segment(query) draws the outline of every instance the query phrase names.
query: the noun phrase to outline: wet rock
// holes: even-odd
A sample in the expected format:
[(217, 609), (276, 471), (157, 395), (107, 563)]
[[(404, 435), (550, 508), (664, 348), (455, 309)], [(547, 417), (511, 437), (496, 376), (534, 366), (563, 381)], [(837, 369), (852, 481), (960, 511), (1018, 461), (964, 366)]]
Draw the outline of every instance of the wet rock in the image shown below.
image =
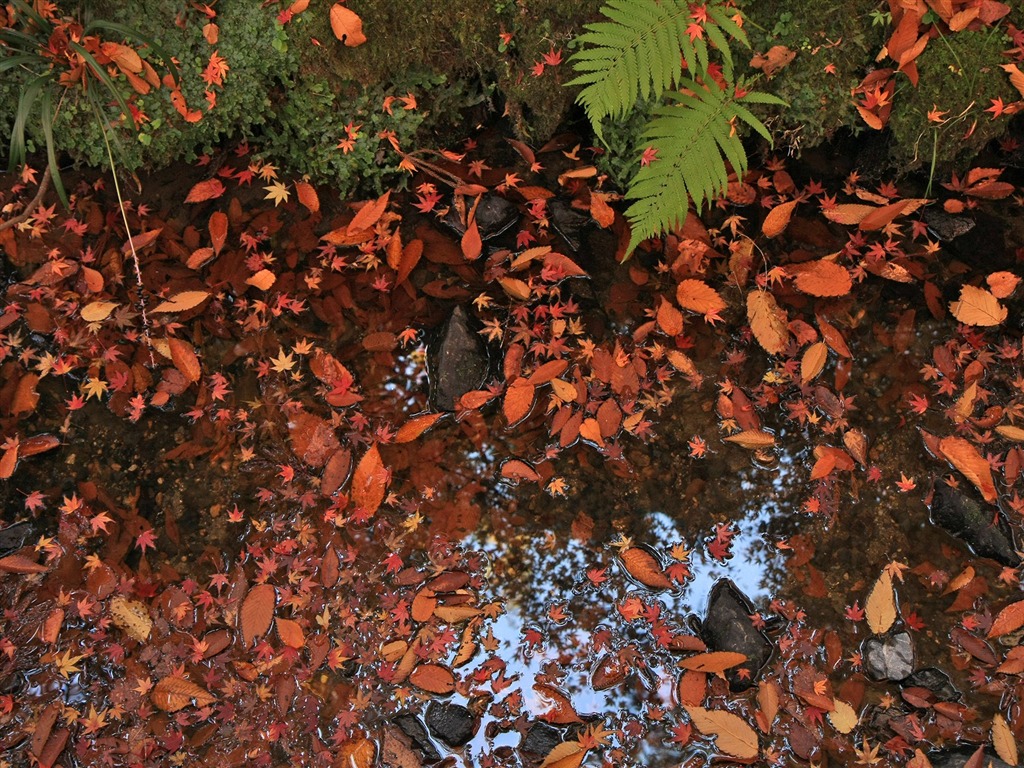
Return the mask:
[(425, 719), (428, 730), (433, 736), (452, 748), (460, 747), (469, 742), (473, 735), (475, 726), (475, 719), (473, 714), (467, 707), (455, 704), (436, 702), (432, 702), (427, 708)]
[(908, 677), (913, 671), (915, 655), (911, 636), (905, 630), (890, 635), (871, 637), (864, 641), (862, 648), (865, 669), (869, 676), (876, 680), (901, 681)]
[(1021, 557), (1016, 553), (1011, 534), (1002, 517), (998, 517), (998, 523), (993, 526), (994, 509), (982, 507), (976, 500), (961, 491), (950, 488), (946, 483), (940, 482), (935, 485), (930, 513), (932, 522), (964, 541), (977, 556), (990, 558), (1006, 566), (1015, 567), (1021, 563)]
[(28, 541), (35, 538), (32, 524), (28, 522), (20, 522), (0, 529), (0, 558), (19, 550), (26, 545)]
[(593, 222), (592, 217), (587, 213), (572, 207), (571, 201), (559, 198), (548, 200), (547, 211), (550, 224), (557, 234), (563, 238), (573, 251), (577, 251), (581, 246), (586, 230)]
[(530, 727), (524, 736), (519, 746), (520, 751), (532, 755), (545, 756), (564, 740), (563, 732), (553, 726), (541, 721), (536, 721)]
[[(492, 239), (504, 233), (520, 221), (520, 212), (515, 204), (497, 194), (491, 193), (486, 193), (481, 196), (475, 212), (475, 220), (482, 240)], [(442, 221), (461, 236), (466, 230), (466, 223), (463, 222), (455, 205), (451, 205), (447, 214), (443, 217)], [(466, 207), (471, 209), (473, 199), (468, 198)]]
[(437, 411), (455, 411), (459, 399), (467, 392), (481, 388), (488, 377), (490, 362), (485, 343), (474, 326), (465, 307), (457, 306), (434, 339), (428, 345), (428, 377), (430, 392), (430, 405)]
[(410, 712), (397, 715), (393, 720), (394, 724), (409, 738), (413, 747), (420, 751), (425, 762), (435, 763), (441, 759), (441, 755), (432, 741), (425, 726), (418, 716)]
[(961, 693), (957, 690), (948, 674), (936, 667), (927, 667), (914, 672), (902, 681), (902, 685), (908, 687), (914, 686), (925, 688), (933, 692), (940, 700), (951, 701), (960, 699)]
[[(962, 748), (952, 752), (927, 755), (934, 768), (964, 768), (970, 759), (978, 750), (974, 748)], [(1003, 761), (991, 750), (985, 750), (980, 764), (986, 768), (1011, 768), (1010, 764)]]
[(726, 672), (731, 688), (734, 692), (746, 690), (753, 684), (759, 672), (770, 658), (773, 648), (773, 643), (764, 632), (754, 626), (750, 617), (756, 613), (756, 609), (747, 597), (728, 579), (719, 579), (710, 592), (707, 611), (699, 630), (700, 636), (711, 651), (730, 651), (746, 654), (747, 662)]
[(929, 229), (936, 238), (943, 242), (948, 242), (971, 231), (977, 223), (970, 216), (950, 214), (938, 207), (927, 207), (922, 214), (922, 220), (927, 224)]

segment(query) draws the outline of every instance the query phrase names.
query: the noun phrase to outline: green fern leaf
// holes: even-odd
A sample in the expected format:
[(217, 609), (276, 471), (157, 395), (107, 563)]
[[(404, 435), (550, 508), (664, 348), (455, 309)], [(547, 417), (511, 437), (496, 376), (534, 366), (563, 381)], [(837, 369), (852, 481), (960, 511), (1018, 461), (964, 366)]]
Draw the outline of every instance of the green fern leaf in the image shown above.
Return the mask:
[[(643, 138), (656, 150), (656, 159), (648, 165), (641, 167), (630, 184), (626, 196), (631, 203), (626, 212), (632, 231), (628, 252), (645, 239), (680, 226), (686, 217), (691, 199), (698, 210), (711, 200), (724, 194), (727, 189), (730, 171), (742, 176), (747, 170), (747, 156), (734, 124), (742, 122), (770, 140), (770, 134), (762, 123), (744, 107), (733, 88), (722, 89), (712, 81), (703, 86), (692, 80), (680, 83), (686, 92), (668, 95), (674, 103), (656, 108)], [(766, 94), (745, 94), (743, 99), (755, 103), (782, 104), (781, 100)]]

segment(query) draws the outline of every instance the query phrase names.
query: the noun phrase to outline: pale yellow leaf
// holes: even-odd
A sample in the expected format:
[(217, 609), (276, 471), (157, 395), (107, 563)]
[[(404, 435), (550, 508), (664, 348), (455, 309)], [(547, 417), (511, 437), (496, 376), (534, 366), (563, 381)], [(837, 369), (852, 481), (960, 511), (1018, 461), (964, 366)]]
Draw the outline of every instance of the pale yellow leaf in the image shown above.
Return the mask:
[(992, 734), (993, 744), (998, 755), (1002, 760), (1012, 766), (1016, 766), (1018, 762), (1018, 751), (1013, 733), (1002, 714), (997, 713), (993, 716), (992, 725)]
[(710, 710), (699, 707), (685, 707), (687, 712), (698, 731), (704, 735), (715, 736), (717, 749), (723, 753), (741, 760), (749, 760), (755, 758), (759, 753), (758, 738), (756, 732), (738, 715), (722, 710)]
[(840, 699), (834, 699), (834, 710), (828, 713), (828, 718), (833, 726), (839, 733), (846, 734), (850, 733), (857, 724), (859, 720), (858, 714), (851, 705)]
[(1007, 309), (999, 303), (998, 299), (989, 291), (969, 285), (963, 285), (959, 300), (950, 304), (950, 311), (956, 319), (965, 324), (979, 326), (993, 326), (998, 325), (1006, 319)]
[(110, 315), (112, 311), (118, 307), (118, 303), (109, 301), (97, 301), (89, 304), (82, 308), (81, 313), (82, 318), (88, 322), (98, 322), (103, 320)]

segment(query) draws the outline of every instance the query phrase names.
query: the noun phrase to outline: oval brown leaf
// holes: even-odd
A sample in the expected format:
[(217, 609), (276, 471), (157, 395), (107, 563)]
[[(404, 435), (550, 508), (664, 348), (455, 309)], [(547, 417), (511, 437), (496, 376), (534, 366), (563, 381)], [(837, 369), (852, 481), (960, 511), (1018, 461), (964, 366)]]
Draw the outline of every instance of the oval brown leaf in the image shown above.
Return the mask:
[(804, 383), (811, 381), (822, 371), (827, 360), (828, 350), (826, 343), (819, 341), (809, 346), (802, 356), (801, 363), (801, 377)]
[(783, 352), (789, 340), (788, 321), (787, 315), (778, 305), (773, 295), (765, 291), (754, 290), (749, 293), (747, 299), (747, 316), (753, 333), (759, 344), (770, 354), (778, 354)]
[(700, 653), (684, 659), (678, 663), (679, 667), (684, 669), (710, 673), (718, 673), (739, 665), (747, 661), (748, 657), (743, 653), (727, 651), (712, 651), (704, 653)]
[(365, 43), (367, 39), (362, 30), (362, 21), (358, 15), (340, 3), (335, 3), (330, 10), (330, 22), (332, 30), (336, 37), (348, 47), (355, 47)]
[(993, 716), (992, 725), (992, 735), (993, 745), (999, 757), (1006, 763), (1012, 766), (1016, 766), (1018, 762), (1018, 750), (1013, 732), (1002, 714), (997, 713)]
[[(376, 200), (368, 202), (361, 207), (345, 230), (348, 235), (353, 235), (361, 231), (373, 227), (382, 216), (388, 204), (390, 191), (387, 191)], [(352, 16), (356, 15), (342, 6), (336, 5), (332, 9), (332, 25), (334, 18), (334, 9), (340, 7)]]
[(1010, 604), (1003, 608), (996, 617), (988, 633), (989, 638), (1005, 635), (1015, 631), (1024, 625), (1024, 599)]
[(300, 624), (293, 620), (278, 617), (276, 620), (276, 627), (278, 635), (281, 640), (285, 645), (295, 649), (301, 649), (305, 644), (305, 636)]
[(702, 734), (716, 737), (716, 746), (718, 750), (737, 759), (746, 760), (755, 758), (759, 752), (758, 737), (753, 728), (737, 715), (723, 710), (710, 710), (699, 707), (684, 707), (694, 725)]
[(636, 581), (651, 589), (669, 589), (673, 588), (673, 583), (664, 572), (661, 564), (655, 556), (643, 548), (634, 546), (624, 549), (619, 556), (626, 570)]
[(715, 289), (700, 280), (692, 279), (680, 281), (676, 291), (676, 300), (680, 307), (706, 315), (715, 315), (726, 308), (726, 303)]
[(204, 688), (186, 679), (178, 677), (167, 677), (157, 682), (150, 693), (150, 697), (154, 705), (159, 709), (166, 712), (174, 712), (182, 709), (194, 701), (197, 707), (204, 707), (214, 702), (216, 698)]
[(761, 449), (771, 447), (775, 445), (775, 439), (773, 434), (760, 430), (745, 430), (736, 434), (723, 438), (724, 441), (737, 444), (744, 448), (751, 450)]
[(533, 405), (536, 386), (523, 379), (517, 379), (507, 389), (503, 402), (503, 410), (508, 426), (514, 425), (527, 416)]
[(892, 578), (889, 571), (883, 571), (868, 596), (865, 605), (865, 614), (870, 630), (876, 634), (884, 633), (895, 623), (896, 615), (895, 595), (893, 589)]
[(364, 510), (367, 514), (372, 515), (378, 509), (384, 498), (389, 480), (389, 474), (381, 459), (377, 446), (373, 444), (363, 456), (356, 467), (352, 482), (352, 498), (356, 505)]
[(798, 201), (792, 200), (781, 204), (772, 209), (766, 216), (763, 222), (762, 228), (762, 232), (766, 237), (773, 238), (781, 234), (785, 230), (789, 223)]
[(1007, 318), (1007, 308), (1002, 306), (993, 294), (986, 290), (969, 285), (963, 285), (959, 300), (950, 304), (950, 311), (956, 319), (965, 324), (985, 327), (999, 325)]
[(251, 645), (253, 640), (260, 637), (267, 632), (273, 619), (276, 600), (276, 592), (274, 586), (267, 584), (261, 584), (253, 587), (246, 596), (242, 604), (239, 614), (240, 629), (242, 634), (243, 645), (246, 649)]
[(508, 459), (502, 463), (500, 472), (502, 478), (516, 482), (523, 480), (534, 482), (540, 481), (541, 477), (531, 465), (524, 461), (519, 459)]
[(967, 439), (958, 437), (945, 437), (939, 443), (939, 448), (943, 456), (957, 469), (980, 490), (985, 500), (989, 502), (995, 502), (997, 495), (989, 463)]
[(442, 413), (424, 414), (414, 417), (401, 426), (395, 436), (394, 442), (399, 443), (405, 443), (413, 441), (435, 424), (438, 420), (444, 416), (443, 412)]
[(439, 664), (425, 663), (417, 666), (409, 676), (409, 683), (425, 691), (441, 695), (451, 693), (455, 688), (455, 677), (449, 669)]
[(208, 230), (211, 237), (211, 243), (215, 255), (218, 255), (225, 244), (228, 232), (228, 219), (225, 213), (218, 211), (211, 214), (208, 223)]
[(463, 254), (467, 260), (472, 261), (478, 259), (482, 252), (482, 240), (477, 223), (474, 219), (467, 228), (461, 239), (461, 249)]
[(197, 306), (210, 296), (209, 292), (204, 290), (194, 290), (181, 292), (162, 302), (149, 311), (153, 313), (162, 312), (179, 312), (188, 310)]
[(192, 346), (183, 340), (175, 338), (167, 338), (171, 356), (176, 369), (181, 372), (187, 382), (192, 383), (198, 382), (201, 376), (201, 365)]
[(212, 178), (196, 183), (190, 190), (185, 200), (185, 203), (195, 203), (202, 202), (218, 198), (223, 195), (226, 189), (223, 183), (217, 178)]
[(658, 325), (663, 332), (672, 337), (677, 336), (682, 333), (683, 327), (683, 317), (681, 312), (668, 301), (663, 301), (658, 309), (656, 318)]
[(786, 267), (794, 276), (794, 283), (797, 289), (806, 294), (821, 297), (833, 297), (847, 295), (852, 287), (852, 279), (848, 269), (830, 260), (819, 260)]

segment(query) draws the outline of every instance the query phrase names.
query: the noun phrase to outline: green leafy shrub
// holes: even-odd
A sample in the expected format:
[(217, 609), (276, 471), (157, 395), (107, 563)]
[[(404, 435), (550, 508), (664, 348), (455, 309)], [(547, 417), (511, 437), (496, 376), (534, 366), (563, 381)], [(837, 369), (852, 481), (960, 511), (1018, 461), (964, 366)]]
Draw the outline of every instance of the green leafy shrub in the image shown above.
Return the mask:
[(748, 92), (743, 82), (735, 78), (730, 41), (748, 45), (745, 33), (723, 3), (695, 7), (682, 0), (612, 0), (601, 11), (608, 20), (588, 25), (578, 41), (581, 47), (570, 60), (579, 76), (566, 85), (583, 87), (576, 100), (583, 106), (599, 139), (603, 137), (603, 119), (620, 119), (632, 112), (637, 104), (653, 97), (669, 102), (655, 108), (642, 136), (650, 146), (625, 195), (631, 204), (625, 213), (633, 229), (628, 252), (644, 240), (681, 224), (692, 200), (697, 209), (726, 190), (730, 169), (742, 175), (747, 169), (747, 158), (737, 126), (742, 123), (771, 141), (771, 136), (761, 121), (751, 113), (745, 104), (782, 104), (776, 96)]

